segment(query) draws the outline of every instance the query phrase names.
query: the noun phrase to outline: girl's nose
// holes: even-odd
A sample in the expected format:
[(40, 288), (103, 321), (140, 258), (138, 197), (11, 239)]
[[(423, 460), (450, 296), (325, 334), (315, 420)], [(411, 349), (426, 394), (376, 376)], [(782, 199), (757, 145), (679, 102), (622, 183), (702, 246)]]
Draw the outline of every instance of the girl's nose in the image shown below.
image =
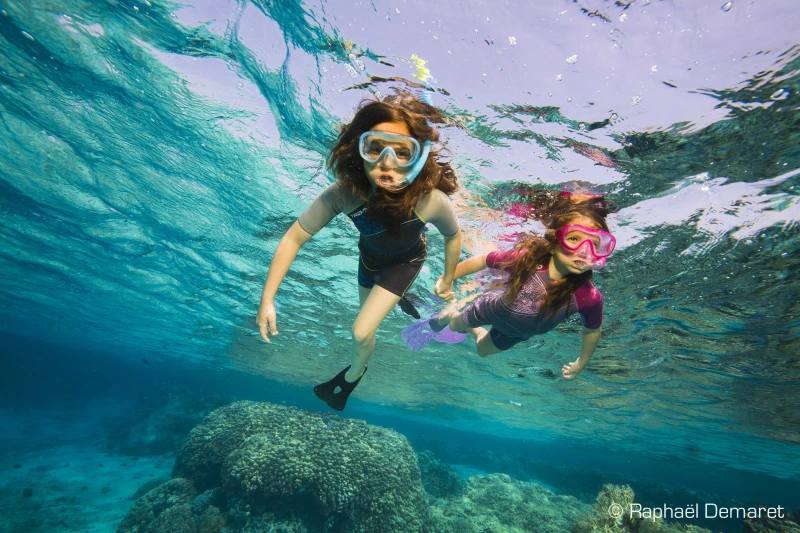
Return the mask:
[(395, 164), (394, 159), (388, 152), (378, 161), (378, 166), (383, 170), (389, 170), (395, 168)]
[(589, 242), (584, 242), (575, 252), (575, 254), (583, 258), (588, 258), (592, 256)]

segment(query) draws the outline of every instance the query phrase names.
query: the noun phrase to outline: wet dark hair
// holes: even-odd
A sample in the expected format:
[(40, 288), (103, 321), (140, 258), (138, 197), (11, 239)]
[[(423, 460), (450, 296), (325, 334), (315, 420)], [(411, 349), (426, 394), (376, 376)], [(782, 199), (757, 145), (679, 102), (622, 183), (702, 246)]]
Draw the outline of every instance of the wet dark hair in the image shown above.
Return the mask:
[(343, 127), (327, 161), (327, 165), (339, 182), (376, 208), (374, 212), (387, 227), (390, 235), (397, 230), (400, 222), (410, 216), (420, 196), (437, 188), (449, 195), (458, 189), (456, 174), (449, 163), (440, 161), (441, 149), (432, 149), (428, 158), (418, 176), (408, 187), (396, 192), (379, 188), (370, 196), (372, 188), (364, 169), (364, 161), (360, 155), (358, 145), (361, 135), (381, 123), (392, 122), (405, 124), (411, 134), (421, 145), (425, 141), (437, 142), (439, 138), (438, 131), (429, 124), (434, 123), (443, 123), (444, 119), (438, 109), (421, 101), (409, 92), (397, 90), (395, 94), (386, 97), (382, 100), (366, 100), (362, 101), (352, 121)]
[[(583, 216), (592, 220), (600, 230), (608, 231), (608, 226), (605, 220), (608, 214), (605, 201), (601, 196), (562, 195), (545, 210), (541, 219), (547, 229), (543, 237), (529, 234), (520, 239), (514, 248), (525, 252), (513, 268), (508, 279), (499, 285), (507, 287), (503, 297), (507, 304), (512, 306), (524, 284), (540, 265), (547, 265), (552, 257), (554, 248), (560, 245), (559, 239), (555, 236), (556, 231), (568, 224), (578, 216)], [(569, 300), (582, 285), (592, 279), (592, 269), (579, 274), (569, 274), (561, 280), (553, 282), (547, 287), (547, 293), (539, 311), (546, 317), (552, 316)]]

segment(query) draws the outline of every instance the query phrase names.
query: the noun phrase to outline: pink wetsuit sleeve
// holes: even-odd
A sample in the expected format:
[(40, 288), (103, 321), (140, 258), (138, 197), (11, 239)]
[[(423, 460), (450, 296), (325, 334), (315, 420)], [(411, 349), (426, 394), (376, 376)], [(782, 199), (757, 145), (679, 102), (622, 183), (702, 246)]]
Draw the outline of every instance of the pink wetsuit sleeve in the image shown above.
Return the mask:
[(507, 263), (506, 270), (511, 270), (515, 266), (517, 262), (524, 254), (524, 250), (511, 250), (507, 251), (495, 251), (487, 254), (486, 263), (488, 268), (500, 268), (505, 263)]
[(603, 299), (602, 294), (592, 283), (588, 283), (582, 286), (576, 291), (575, 296), (578, 310), (584, 327), (588, 329), (596, 329), (602, 326)]

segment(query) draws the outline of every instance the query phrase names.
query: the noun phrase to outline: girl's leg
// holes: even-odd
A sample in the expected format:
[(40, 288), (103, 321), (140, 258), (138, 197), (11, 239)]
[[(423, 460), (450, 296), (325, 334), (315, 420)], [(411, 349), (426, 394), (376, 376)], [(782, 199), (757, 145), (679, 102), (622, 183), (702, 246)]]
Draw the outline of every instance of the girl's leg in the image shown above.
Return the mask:
[(371, 288), (367, 288), (360, 285), (358, 286), (359, 292), (360, 307), (364, 307), (363, 306), (372, 289)]
[(472, 331), (476, 334), (476, 347), (478, 355), (482, 357), (486, 357), (490, 355), (498, 353), (502, 351), (495, 346), (489, 333), (485, 328), (476, 328)]
[(359, 293), (362, 303), (361, 309), (353, 325), (354, 353), (350, 368), (345, 376), (345, 380), (349, 382), (355, 381), (363, 374), (365, 366), (375, 348), (375, 334), (379, 326), (386, 317), (399, 302), (400, 297), (376, 285), (371, 290), (359, 286)]
[(463, 322), (462, 315), (461, 311), (457, 311), (449, 313), (449, 326), (452, 331), (461, 332), (461, 333), (469, 331), (474, 334), (474, 328), (471, 328)]
[(472, 328), (463, 322), (462, 315), (459, 311), (450, 315), (451, 319), (449, 325), (451, 330), (461, 332), (470, 332), (475, 336), (477, 352), (479, 356), (483, 357), (503, 351), (497, 348), (492, 341), (491, 337), (486, 329), (482, 327)]

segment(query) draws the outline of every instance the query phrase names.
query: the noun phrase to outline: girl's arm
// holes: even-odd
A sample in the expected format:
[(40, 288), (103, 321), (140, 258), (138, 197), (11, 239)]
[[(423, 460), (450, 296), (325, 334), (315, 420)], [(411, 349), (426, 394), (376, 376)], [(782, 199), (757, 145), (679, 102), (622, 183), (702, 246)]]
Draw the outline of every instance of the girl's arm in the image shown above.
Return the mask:
[[(454, 272), (449, 279), (446, 276), (448, 272), (447, 263), (447, 249), (448, 243), (446, 243), (445, 253), (446, 259), (445, 273), (437, 281), (435, 287), (435, 293), (442, 298), (447, 298), (452, 292), (452, 284), (454, 280), (474, 273), (486, 268), (486, 254), (477, 255), (460, 262), (454, 267)], [(460, 232), (459, 231), (458, 246), (459, 252), (461, 245)], [(459, 257), (454, 253), (454, 257)], [(440, 290), (445, 288), (449, 290)]]
[(602, 327), (594, 329), (583, 328), (582, 345), (579, 358), (575, 362), (562, 366), (562, 374), (565, 379), (572, 379), (582, 371), (588, 363), (599, 343), (601, 336)]
[(447, 298), (452, 292), (453, 281), (457, 278), (457, 268), (461, 264), (457, 262), (460, 256), (462, 246), (461, 231), (459, 230), (455, 235), (445, 238), (444, 252), (445, 258), (444, 272), (435, 285), (435, 294), (440, 297)]
[(458, 279), (465, 276), (475, 273), (486, 268), (487, 268), (486, 260), (487, 254), (485, 253), (479, 255), (473, 256), (459, 263), (456, 268), (455, 271), (454, 279)]
[(296, 221), (282, 238), (276, 249), (271, 262), (265, 284), (263, 289), (257, 318), (257, 322), (262, 337), (266, 342), (270, 342), (268, 336), (270, 334), (274, 335), (278, 334), (276, 323), (276, 312), (274, 306), (274, 298), (279, 287), (301, 247), (313, 236), (304, 230)]

